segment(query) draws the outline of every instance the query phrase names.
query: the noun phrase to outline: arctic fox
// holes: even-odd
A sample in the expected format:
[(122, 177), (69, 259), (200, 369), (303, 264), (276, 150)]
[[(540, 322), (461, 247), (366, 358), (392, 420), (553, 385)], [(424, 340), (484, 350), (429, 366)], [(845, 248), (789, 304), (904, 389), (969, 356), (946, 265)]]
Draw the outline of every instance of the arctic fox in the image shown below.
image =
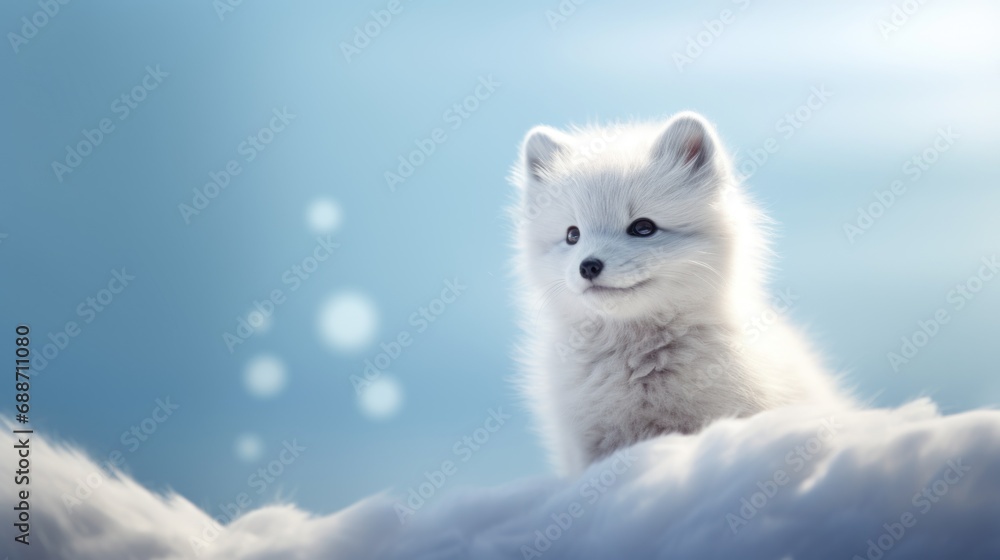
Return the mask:
[[(768, 252), (764, 215), (747, 199), (731, 169), (731, 163), (712, 126), (698, 114), (685, 111), (660, 124), (624, 124), (576, 129), (566, 133), (540, 125), (526, 135), (512, 178), (518, 197), (512, 210), (516, 232), (516, 269), (522, 283), (523, 326), (528, 334), (522, 350), (522, 386), (558, 470), (570, 475), (623, 447), (665, 433), (691, 434), (720, 417), (741, 417), (793, 402), (843, 406), (850, 404), (799, 333), (779, 318), (774, 322), (764, 284)], [(747, 329), (766, 315), (770, 326)]]

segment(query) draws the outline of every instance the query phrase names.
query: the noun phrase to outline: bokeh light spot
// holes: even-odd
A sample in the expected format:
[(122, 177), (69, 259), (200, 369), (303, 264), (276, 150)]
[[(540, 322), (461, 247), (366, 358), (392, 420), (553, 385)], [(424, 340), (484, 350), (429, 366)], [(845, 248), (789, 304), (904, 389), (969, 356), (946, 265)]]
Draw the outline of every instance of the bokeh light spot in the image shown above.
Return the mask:
[(353, 352), (366, 348), (372, 343), (377, 330), (378, 314), (374, 303), (365, 295), (355, 292), (343, 292), (329, 298), (321, 307), (318, 319), (321, 338), (335, 350), (346, 352)]
[(250, 394), (259, 398), (269, 398), (275, 396), (283, 390), (287, 382), (287, 374), (285, 366), (281, 360), (273, 356), (263, 354), (252, 359), (247, 363), (244, 373), (244, 384)]
[(237, 437), (234, 444), (234, 450), (237, 457), (242, 461), (250, 463), (259, 460), (263, 453), (264, 444), (261, 438), (255, 434), (250, 433), (246, 433)]
[(403, 399), (403, 390), (401, 385), (392, 375), (382, 374), (362, 390), (358, 398), (358, 404), (363, 414), (372, 420), (386, 420), (396, 415), (402, 407)]
[(307, 220), (309, 227), (314, 233), (319, 234), (329, 233), (335, 230), (340, 226), (342, 215), (340, 206), (333, 199), (315, 199), (309, 206), (307, 212)]

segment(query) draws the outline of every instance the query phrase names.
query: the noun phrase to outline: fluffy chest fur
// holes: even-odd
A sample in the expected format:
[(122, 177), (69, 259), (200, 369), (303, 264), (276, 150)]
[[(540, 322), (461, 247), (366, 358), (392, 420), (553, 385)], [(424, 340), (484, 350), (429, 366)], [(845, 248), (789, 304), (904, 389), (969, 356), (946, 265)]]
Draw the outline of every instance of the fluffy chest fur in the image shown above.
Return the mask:
[(618, 323), (592, 319), (562, 330), (568, 345), (555, 344), (549, 363), (562, 372), (553, 379), (552, 395), (567, 422), (566, 427), (581, 456), (570, 461), (589, 463), (625, 446), (665, 433), (692, 433), (717, 416), (747, 414), (759, 409), (752, 390), (739, 382), (746, 367), (737, 349), (726, 341), (731, 339), (725, 326), (693, 322), (681, 316), (627, 323)]

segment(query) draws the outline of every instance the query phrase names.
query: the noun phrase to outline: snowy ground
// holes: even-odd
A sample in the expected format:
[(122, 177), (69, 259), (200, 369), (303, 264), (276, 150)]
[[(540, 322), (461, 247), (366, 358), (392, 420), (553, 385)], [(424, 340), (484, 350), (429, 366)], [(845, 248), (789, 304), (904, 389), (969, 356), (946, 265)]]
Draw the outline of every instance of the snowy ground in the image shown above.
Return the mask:
[[(152, 493), (125, 476), (103, 477), (101, 469), (79, 451), (33, 436), (30, 547), (16, 544), (10, 522), (1, 549), (12, 557), (81, 560), (205, 558), (216, 559), (481, 559), (802, 558), (947, 558), (951, 559), (1000, 558), (1000, 411), (977, 411), (942, 417), (930, 401), (918, 401), (898, 409), (837, 412), (797, 409), (771, 411), (749, 419), (717, 422), (697, 436), (666, 436), (639, 445), (594, 466), (578, 479), (540, 478), (515, 482), (496, 488), (457, 491), (429, 506), (394, 501), (386, 495), (374, 496), (334, 515), (317, 517), (289, 505), (262, 507), (223, 527), (181, 496)], [(15, 504), (12, 459), (1, 464), (3, 504)], [(73, 496), (81, 480), (101, 478), (90, 495)], [(8, 430), (1, 445), (9, 451), (14, 444)]]

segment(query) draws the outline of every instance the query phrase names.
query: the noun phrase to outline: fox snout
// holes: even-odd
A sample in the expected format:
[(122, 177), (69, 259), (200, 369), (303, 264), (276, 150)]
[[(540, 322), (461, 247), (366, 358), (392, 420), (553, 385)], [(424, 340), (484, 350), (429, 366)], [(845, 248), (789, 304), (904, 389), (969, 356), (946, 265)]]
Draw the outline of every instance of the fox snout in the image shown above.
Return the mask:
[(598, 259), (593, 257), (589, 257), (582, 261), (579, 268), (580, 273), (583, 278), (588, 280), (592, 280), (600, 274), (604, 267), (604, 263)]

